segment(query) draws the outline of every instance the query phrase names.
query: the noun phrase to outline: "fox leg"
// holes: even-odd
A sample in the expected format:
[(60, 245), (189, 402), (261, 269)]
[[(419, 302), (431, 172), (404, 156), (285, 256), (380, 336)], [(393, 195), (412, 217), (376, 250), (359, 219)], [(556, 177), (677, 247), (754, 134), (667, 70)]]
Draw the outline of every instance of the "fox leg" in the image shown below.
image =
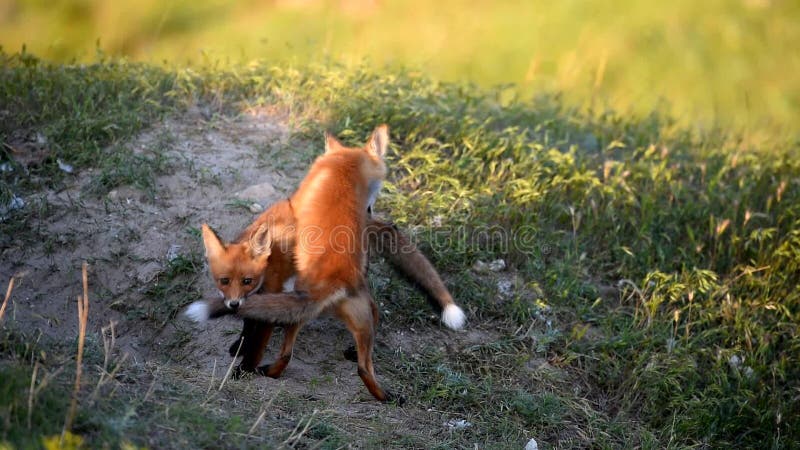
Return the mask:
[(344, 323), (354, 338), (357, 350), (358, 374), (369, 391), (377, 400), (385, 402), (393, 400), (393, 396), (382, 389), (376, 379), (372, 360), (374, 337), (374, 324), (372, 308), (374, 301), (366, 289), (362, 288), (359, 292), (336, 305), (335, 313)]
[(459, 329), (463, 326), (466, 319), (464, 313), (456, 303), (436, 270), (430, 262), (418, 249), (409, 238), (392, 224), (381, 222), (369, 217), (365, 229), (370, 250), (386, 258), (402, 273), (422, 289), (433, 308), (441, 313), (442, 322), (451, 329)]
[[(261, 342), (259, 338), (260, 328), (264, 327), (265, 323), (244, 318), (242, 331), (240, 335), (229, 347), (229, 353), (231, 357), (242, 356), (249, 353), (249, 348), (255, 343)], [(267, 343), (269, 339), (269, 336), (267, 336)]]
[[(343, 351), (343, 355), (345, 359), (354, 362), (358, 362), (358, 356), (357, 349), (355, 345), (351, 345)], [(374, 329), (378, 329), (377, 328), (379, 320), (379, 311), (376, 303), (373, 298), (370, 304)]]
[[(240, 378), (243, 374), (256, 372), (258, 365), (263, 357), (264, 350), (269, 341), (275, 326), (271, 323), (267, 323), (249, 319), (245, 319), (241, 337), (230, 347), (231, 356), (236, 356), (239, 349), (238, 354), (242, 356), (242, 360), (236, 368), (232, 375), (234, 379)], [(239, 348), (239, 342), (241, 342), (241, 348)]]
[(259, 374), (273, 378), (279, 378), (290, 362), (292, 357), (293, 347), (299, 332), (303, 325), (303, 323), (298, 323), (284, 326), (284, 338), (278, 359), (271, 364), (260, 367), (256, 370)]

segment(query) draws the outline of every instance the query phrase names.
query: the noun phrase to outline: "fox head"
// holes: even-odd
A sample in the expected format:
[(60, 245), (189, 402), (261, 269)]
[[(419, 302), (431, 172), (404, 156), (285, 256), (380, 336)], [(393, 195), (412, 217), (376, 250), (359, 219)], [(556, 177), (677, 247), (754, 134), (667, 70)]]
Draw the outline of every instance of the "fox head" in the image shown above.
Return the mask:
[(389, 144), (389, 134), (388, 125), (382, 124), (375, 129), (366, 145), (362, 148), (352, 148), (342, 145), (334, 136), (329, 133), (325, 132), (325, 154), (329, 154), (338, 152), (353, 151), (365, 152), (368, 157), (361, 168), (364, 173), (366, 179), (370, 180), (368, 190), (367, 212), (371, 215), (373, 207), (382, 186), (382, 181), (386, 172), (386, 168), (384, 160)]
[(202, 235), (210, 271), (216, 285), (227, 306), (231, 308), (237, 308), (249, 294), (257, 293), (264, 281), (267, 262), (271, 252), (271, 237), (268, 229), (264, 224), (260, 227), (247, 239), (240, 242), (229, 243), (225, 244), (207, 224), (202, 224)]

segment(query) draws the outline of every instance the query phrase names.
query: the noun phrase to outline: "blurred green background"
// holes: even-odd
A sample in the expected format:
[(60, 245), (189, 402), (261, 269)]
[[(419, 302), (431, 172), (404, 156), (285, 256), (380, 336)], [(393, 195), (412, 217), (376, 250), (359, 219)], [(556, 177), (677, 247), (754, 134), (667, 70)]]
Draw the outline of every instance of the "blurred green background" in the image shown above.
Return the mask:
[(6, 52), (27, 51), (48, 59), (67, 62), (95, 60), (98, 46), (108, 55), (172, 65), (240, 64), (259, 59), (277, 64), (338, 63), (349, 65), (366, 62), (382, 69), (404, 66), (442, 80), (475, 82), (479, 85), (511, 84), (510, 94), (528, 95), (545, 91), (560, 93), (569, 105), (600, 109), (610, 107), (625, 113), (648, 114), (655, 110), (672, 113), (682, 125), (735, 128), (746, 137), (796, 135), (800, 114), (800, 0), (676, 0), (665, 2), (626, 0), (602, 1), (576, 0), (549, 1), (307, 0), (170, 0), (76, 0), (72, 1), (0, 0), (0, 42)]

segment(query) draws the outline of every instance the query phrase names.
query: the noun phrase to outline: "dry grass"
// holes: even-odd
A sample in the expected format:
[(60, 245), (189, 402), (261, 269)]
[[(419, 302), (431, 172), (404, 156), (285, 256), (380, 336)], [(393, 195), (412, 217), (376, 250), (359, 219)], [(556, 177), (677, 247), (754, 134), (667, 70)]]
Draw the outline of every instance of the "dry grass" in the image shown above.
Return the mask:
[(6, 294), (4, 300), (0, 309), (0, 323), (1, 323), (5, 313), (7, 305), (11, 296), (13, 290), (14, 284), (14, 276), (9, 281)]
[(81, 378), (83, 370), (83, 362), (84, 348), (86, 333), (86, 328), (88, 321), (89, 308), (88, 285), (88, 263), (84, 262), (82, 268), (83, 295), (78, 297), (77, 301), (78, 319), (78, 347), (76, 355), (76, 363), (75, 380), (70, 405), (67, 414), (62, 433), (62, 443), (66, 433), (71, 431), (77, 409), (79, 399), (81, 383)]

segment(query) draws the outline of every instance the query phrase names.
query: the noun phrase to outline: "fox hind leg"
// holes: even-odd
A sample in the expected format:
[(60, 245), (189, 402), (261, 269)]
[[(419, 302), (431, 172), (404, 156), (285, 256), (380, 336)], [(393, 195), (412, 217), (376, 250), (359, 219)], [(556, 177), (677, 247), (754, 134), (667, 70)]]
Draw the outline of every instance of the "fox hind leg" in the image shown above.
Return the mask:
[[(357, 349), (355, 345), (351, 345), (343, 351), (343, 355), (345, 359), (354, 362), (358, 362), (358, 356)], [(374, 329), (378, 329), (377, 328), (379, 321), (379, 311), (376, 302), (371, 298), (371, 310), (373, 322)]]
[(367, 389), (377, 400), (385, 402), (397, 400), (403, 401), (382, 389), (376, 378), (372, 361), (375, 329), (373, 314), (373, 307), (374, 301), (366, 288), (362, 288), (357, 293), (338, 304), (335, 311), (336, 315), (343, 321), (355, 340), (357, 352), (358, 374)]

